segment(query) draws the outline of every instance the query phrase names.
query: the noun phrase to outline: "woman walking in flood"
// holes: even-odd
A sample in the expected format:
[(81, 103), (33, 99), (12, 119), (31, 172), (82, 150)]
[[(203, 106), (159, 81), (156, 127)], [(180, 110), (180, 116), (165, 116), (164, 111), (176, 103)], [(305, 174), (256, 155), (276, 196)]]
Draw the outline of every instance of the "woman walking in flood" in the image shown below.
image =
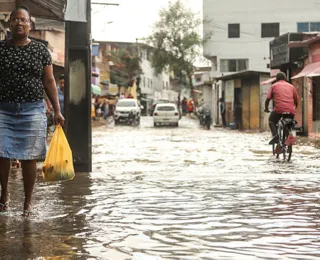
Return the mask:
[(45, 159), (46, 153), (46, 127), (47, 127), (44, 101), (43, 100), (45, 91), (53, 106), (55, 115), (54, 119), (57, 124), (64, 124), (64, 119), (61, 114), (53, 72), (51, 56), (48, 50), (43, 44), (28, 38), (29, 32), (31, 28), (31, 15), (26, 7), (20, 6), (13, 11), (10, 16), (10, 23), (11, 39), (0, 42), (0, 178), (1, 186), (0, 211), (4, 211), (8, 210), (9, 204), (9, 199), (8, 180), (10, 168), (10, 159), (16, 158), (22, 162), (22, 171), (25, 197), (23, 205), (23, 216), (29, 216), (31, 213), (31, 207), (32, 195), (36, 179), (37, 168), (36, 165), (37, 160)]

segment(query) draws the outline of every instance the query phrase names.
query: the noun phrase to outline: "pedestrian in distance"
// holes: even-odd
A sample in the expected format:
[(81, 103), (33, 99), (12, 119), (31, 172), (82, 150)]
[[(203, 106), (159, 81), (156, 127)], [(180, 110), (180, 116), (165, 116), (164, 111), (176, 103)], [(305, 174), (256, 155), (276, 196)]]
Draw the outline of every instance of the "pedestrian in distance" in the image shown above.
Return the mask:
[(51, 55), (46, 46), (39, 42), (29, 39), (28, 35), (31, 28), (31, 16), (27, 7), (19, 6), (10, 14), (9, 22), (12, 38), (0, 42), (0, 178), (1, 186), (0, 211), (7, 211), (9, 207), (9, 195), (8, 182), (10, 167), (10, 159), (15, 158), (22, 162), (22, 170), (24, 190), (23, 216), (29, 216), (31, 213), (32, 194), (36, 180), (37, 170), (37, 160), (41, 160), (45, 159), (46, 153), (46, 135), (47, 121), (44, 100), (44, 92), (46, 93), (53, 107), (55, 115), (54, 116), (55, 123), (63, 125), (64, 119), (60, 111), (56, 84), (54, 79)]
[(183, 115), (186, 115), (187, 111), (188, 104), (186, 103), (188, 102), (186, 98), (184, 97), (183, 96), (182, 105), (182, 111)]
[(107, 100), (104, 100), (103, 107), (102, 112), (103, 110), (103, 117), (106, 121), (108, 119), (109, 113), (109, 105)]
[(64, 97), (65, 83), (65, 79), (64, 74), (61, 74), (59, 77), (59, 85), (57, 89), (58, 93), (58, 96), (60, 108), (61, 113), (64, 115), (65, 111), (64, 113)]
[(224, 127), (228, 126), (227, 125), (226, 120), (226, 110), (225, 103), (223, 98), (221, 98), (219, 99), (220, 105), (220, 112), (222, 120), (223, 126)]

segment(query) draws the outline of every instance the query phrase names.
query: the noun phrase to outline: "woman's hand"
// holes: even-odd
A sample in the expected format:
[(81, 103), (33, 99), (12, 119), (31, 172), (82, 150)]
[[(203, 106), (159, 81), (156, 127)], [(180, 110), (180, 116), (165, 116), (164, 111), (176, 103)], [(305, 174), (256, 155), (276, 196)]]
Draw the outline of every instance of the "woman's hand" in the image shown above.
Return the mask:
[(56, 125), (60, 124), (62, 126), (64, 125), (65, 119), (60, 112), (56, 113), (55, 113), (54, 117), (54, 121)]

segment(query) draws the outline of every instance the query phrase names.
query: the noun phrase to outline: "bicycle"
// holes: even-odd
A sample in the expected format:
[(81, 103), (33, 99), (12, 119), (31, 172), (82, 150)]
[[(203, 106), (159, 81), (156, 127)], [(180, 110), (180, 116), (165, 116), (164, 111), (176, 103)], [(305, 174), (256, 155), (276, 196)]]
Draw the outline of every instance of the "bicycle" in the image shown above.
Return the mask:
[(298, 123), (293, 119), (293, 115), (290, 113), (282, 113), (282, 115), (277, 125), (278, 142), (272, 145), (272, 149), (273, 153), (276, 156), (277, 160), (282, 152), (283, 157), (283, 161), (284, 160), (288, 162), (291, 160), (292, 152), (293, 148), (292, 150), (293, 145), (295, 145), (295, 140), (293, 131), (295, 126)]

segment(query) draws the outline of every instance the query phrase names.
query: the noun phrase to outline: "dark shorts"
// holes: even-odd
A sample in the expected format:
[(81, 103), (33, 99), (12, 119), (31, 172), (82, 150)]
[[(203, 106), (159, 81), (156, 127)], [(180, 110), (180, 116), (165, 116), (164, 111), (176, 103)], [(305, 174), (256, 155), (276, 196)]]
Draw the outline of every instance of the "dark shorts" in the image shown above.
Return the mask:
[[(280, 113), (280, 114), (273, 111), (272, 111), (269, 117), (269, 122), (273, 122), (278, 123), (282, 116), (282, 113)], [(291, 114), (287, 116), (291, 118), (292, 118), (293, 120), (294, 116), (295, 115)]]
[(46, 138), (47, 118), (45, 112), (44, 101), (37, 101), (39, 102), (25, 103), (12, 103), (0, 102), (0, 157), (23, 160), (35, 160), (44, 159), (46, 155)]

